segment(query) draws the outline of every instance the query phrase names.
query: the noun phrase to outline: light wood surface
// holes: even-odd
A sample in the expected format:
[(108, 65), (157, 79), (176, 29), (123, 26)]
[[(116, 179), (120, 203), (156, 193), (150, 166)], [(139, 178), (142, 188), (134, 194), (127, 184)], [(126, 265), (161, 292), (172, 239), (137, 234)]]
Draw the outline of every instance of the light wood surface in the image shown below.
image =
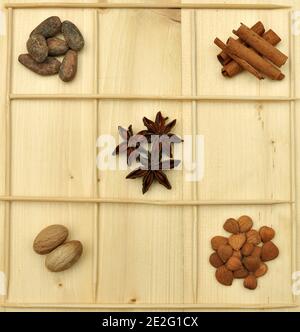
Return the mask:
[[(6, 144), (0, 144), (0, 270), (7, 275), (7, 294), (0, 295), (3, 310), (115, 310), (183, 310), (252, 309), (277, 310), (281, 308), (291, 311), (298, 310), (299, 299), (291, 294), (292, 273), (300, 268), (300, 242), (297, 233), (300, 182), (297, 169), (299, 152), (299, 118), (300, 36), (293, 36), (290, 31), (290, 9), (300, 9), (300, 0), (280, 1), (207, 1), (138, 1), (133, 9), (130, 1), (74, 1), (52, 1), (48, 9), (40, 0), (34, 8), (20, 8), (19, 3), (32, 7), (32, 1), (8, 1), (12, 20), (11, 43), (8, 28), (0, 36), (1, 61), (7, 72), (0, 75), (0, 140)], [(99, 134), (109, 134), (118, 139), (117, 126), (132, 124), (135, 130), (142, 129), (141, 120), (143, 116), (154, 117), (158, 110), (178, 121), (174, 131), (180, 135), (203, 135), (205, 150), (204, 177), (199, 183), (187, 182), (185, 169), (167, 173), (174, 189), (168, 192), (156, 184), (146, 196), (142, 196), (139, 180), (124, 180), (126, 172), (117, 170), (97, 171), (96, 164), (97, 153), (96, 140)], [(222, 227), (224, 219), (250, 214), (257, 228), (265, 224), (273, 226), (277, 231), (276, 242), (280, 249), (280, 257), (269, 265), (269, 273), (259, 281), (259, 288), (254, 292), (246, 291), (238, 281), (229, 289), (215, 282), (213, 268), (209, 265), (210, 239), (215, 234), (224, 234)], [(216, 57), (218, 50), (212, 42), (216, 36), (225, 41), (241, 21), (250, 26), (259, 20), (283, 37), (278, 47), (291, 58), (283, 68), (286, 78), (283, 82), (258, 81), (246, 72), (231, 80), (223, 78)], [(65, 84), (56, 77), (42, 78), (32, 73), (18, 63), (17, 56), (25, 51), (26, 39), (33, 27), (51, 14), (76, 22), (86, 39), (86, 46), (79, 56), (79, 71), (73, 83)], [(84, 256), (71, 270), (58, 274), (49, 273), (44, 267), (44, 258), (33, 253), (32, 240), (44, 226), (60, 222), (70, 228), (70, 238), (81, 240), (84, 246)]]

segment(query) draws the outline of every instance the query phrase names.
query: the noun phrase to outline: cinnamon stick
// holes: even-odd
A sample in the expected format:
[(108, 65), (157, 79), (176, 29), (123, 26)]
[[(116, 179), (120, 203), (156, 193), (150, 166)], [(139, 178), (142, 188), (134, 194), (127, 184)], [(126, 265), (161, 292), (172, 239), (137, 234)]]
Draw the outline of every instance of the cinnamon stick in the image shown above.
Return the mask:
[(227, 45), (228, 51), (232, 54), (244, 60), (245, 61), (257, 70), (263, 74), (274, 80), (281, 80), (285, 77), (283, 73), (277, 68), (265, 59), (252, 49), (248, 48), (244, 45), (238, 42), (234, 38), (229, 38)]
[[(233, 59), (238, 65), (252, 74), (259, 79), (263, 79), (265, 77), (259, 73), (253, 66), (243, 59), (242, 59), (237, 55), (231, 52), (227, 45), (224, 44), (220, 39), (216, 38), (214, 42), (220, 48), (229, 55), (229, 57)], [(243, 46), (243, 45), (238, 42), (239, 41), (234, 40), (236, 43)]]
[[(231, 59), (226, 52), (222, 51), (217, 56), (217, 57), (219, 61), (223, 66), (230, 62), (231, 60)], [(252, 26), (251, 30), (255, 31), (258, 35), (263, 35), (265, 31), (265, 29), (263, 23), (259, 21), (254, 25)], [(239, 38), (238, 41), (242, 42), (241, 38), (240, 40)]]
[(288, 57), (279, 50), (273, 46), (260, 36), (245, 25), (242, 22), (240, 27), (237, 31), (233, 30), (233, 33), (236, 35), (260, 54), (264, 56), (277, 66), (280, 67), (286, 63)]
[[(233, 60), (230, 61), (230, 62), (225, 65), (224, 66), (222, 69), (222, 74), (227, 77), (232, 77), (238, 74), (243, 71), (243, 68)], [(279, 36), (272, 30), (271, 29), (264, 33), (262, 37), (272, 45), (274, 46), (278, 44), (281, 40)]]

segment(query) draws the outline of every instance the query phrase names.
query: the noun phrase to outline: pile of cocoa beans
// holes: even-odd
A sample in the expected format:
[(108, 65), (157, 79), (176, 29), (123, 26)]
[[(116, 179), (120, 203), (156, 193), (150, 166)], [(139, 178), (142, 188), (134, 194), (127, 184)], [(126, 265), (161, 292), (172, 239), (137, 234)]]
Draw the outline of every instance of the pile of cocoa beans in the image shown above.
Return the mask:
[[(21, 54), (18, 59), (20, 63), (32, 71), (40, 75), (45, 76), (59, 74), (60, 79), (65, 82), (73, 81), (77, 71), (78, 57), (78, 53), (84, 46), (84, 38), (76, 25), (69, 21), (65, 21), (61, 22), (60, 18), (56, 16), (51, 16), (38, 25), (31, 33), (26, 45), (27, 47), (28, 54)], [(62, 63), (55, 57), (64, 56)], [(61, 33), (64, 39), (56, 37)]]

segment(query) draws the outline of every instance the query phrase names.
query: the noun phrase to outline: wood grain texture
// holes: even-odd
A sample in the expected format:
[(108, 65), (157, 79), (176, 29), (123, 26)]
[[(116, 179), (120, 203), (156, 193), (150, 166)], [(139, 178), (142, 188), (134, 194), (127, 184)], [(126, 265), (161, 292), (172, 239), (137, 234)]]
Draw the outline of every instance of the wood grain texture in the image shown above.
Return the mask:
[[(249, 25), (260, 19), (284, 38), (279, 48), (288, 54), (289, 41), (288, 10), (186, 10), (102, 9), (96, 12), (90, 9), (59, 9), (59, 16), (77, 23), (88, 42), (79, 56), (79, 72), (74, 82), (67, 84), (60, 82), (58, 77), (41, 78), (22, 67), (17, 61), (18, 54), (24, 52), (27, 36), (35, 25), (48, 16), (58, 14), (56, 9), (14, 10), (15, 15), (12, 67), (12, 94), (116, 94), (181, 96), (186, 95), (264, 98), (285, 97), (287, 101), (265, 102), (257, 100), (240, 102), (137, 100), (76, 101), (12, 100), (12, 193), (16, 195), (71, 196), (114, 198), (136, 199), (141, 197), (139, 180), (124, 180), (125, 171), (96, 171), (96, 137), (101, 134), (112, 134), (118, 139), (117, 126), (133, 124), (135, 128), (140, 129), (142, 116), (153, 117), (158, 110), (178, 120), (175, 132), (181, 134), (202, 134), (205, 140), (205, 178), (198, 184), (184, 181), (184, 171), (168, 172), (175, 190), (169, 192), (155, 185), (147, 195), (148, 200), (235, 199), (272, 199), (291, 200), (291, 181), (297, 181), (296, 200), (299, 207), (299, 176), (291, 179), (290, 100), (293, 81), (288, 71), (295, 70), (296, 78), (300, 76), (299, 36), (295, 36), (295, 64), (283, 67), (287, 78), (284, 82), (257, 81), (245, 72), (232, 80), (222, 78), (213, 40), (218, 35), (224, 42), (241, 21)], [(291, 210), (287, 204), (273, 206), (179, 207), (103, 204), (17, 202), (13, 203), (0, 203), (0, 248), (5, 248), (4, 205), (11, 204), (10, 261), (10, 286), (5, 311), (18, 310), (17, 304), (23, 305), (22, 311), (36, 310), (39, 305), (52, 307), (44, 310), (68, 310), (68, 304), (83, 308), (75, 310), (103, 310), (105, 304), (112, 310), (119, 305), (125, 310), (138, 310), (138, 304), (152, 310), (156, 303), (166, 310), (168, 304), (180, 311), (180, 305), (191, 305), (195, 311), (204, 306), (236, 306), (266, 307), (291, 304), (292, 243), (293, 232)], [(262, 279), (256, 292), (246, 291), (237, 280), (232, 288), (224, 288), (216, 283), (208, 261), (210, 251), (209, 240), (212, 235), (222, 232), (222, 224), (227, 217), (246, 213), (253, 215), (256, 227), (265, 224), (274, 226), (277, 231), (276, 241), (281, 251), (279, 259), (271, 263), (268, 275)], [(58, 222), (70, 226), (72, 239), (82, 240), (84, 247), (84, 255), (78, 264), (62, 274), (52, 274), (43, 268), (43, 258), (32, 253), (32, 241), (37, 232), (46, 225)], [(5, 141), (4, 111), (5, 99), (4, 84), (0, 84), (0, 140)], [(0, 194), (5, 195), (5, 149), (0, 144)], [(300, 268), (300, 245), (296, 235), (297, 267)], [(5, 54), (6, 35), (0, 37), (1, 54)], [(1, 249), (0, 260), (0, 271), (6, 267)], [(298, 174), (299, 143), (296, 147), (296, 169)], [(300, 7), (299, 0), (283, 2), (289, 4)], [(267, 0), (263, 3), (282, 4), (279, 0)], [(297, 78), (295, 93), (300, 98)], [(296, 128), (299, 128), (299, 117), (296, 111)], [(250, 3), (234, 0), (229, 3)], [(28, 287), (35, 280), (36, 288)], [(1, 83), (6, 81), (0, 72)], [(297, 144), (300, 135), (296, 130)], [(95, 49), (98, 41), (99, 52)]]
[[(92, 229), (94, 214), (94, 209), (93, 205), (45, 204), (33, 204), (13, 203), (11, 210), (11, 258), (14, 263), (11, 266), (10, 292), (8, 301), (18, 303), (43, 302), (47, 298), (47, 302), (57, 303), (66, 301), (67, 302), (88, 303), (92, 302), (93, 287), (92, 280), (93, 247), (94, 245)], [(60, 223), (66, 226), (69, 230), (69, 239), (81, 241), (84, 249), (82, 256), (76, 265), (70, 269), (61, 273), (52, 273), (45, 269), (45, 256), (41, 256), (34, 253), (32, 247), (33, 240), (38, 232), (43, 228), (54, 223)], [(34, 287), (28, 286), (32, 284), (32, 280), (35, 280)], [(21, 238), (18, 234), (22, 234)]]
[[(14, 133), (12, 151), (12, 190), (14, 194), (37, 195), (77, 195), (88, 196), (95, 195), (96, 181), (96, 170), (94, 161), (96, 129), (96, 114), (91, 101), (62, 102), (58, 101), (46, 102), (29, 101), (25, 102), (15, 101), (12, 105), (12, 129)], [(51, 141), (51, 148), (44, 148)], [(22, 174), (27, 174), (24, 179)], [(29, 124), (28, 119), (31, 119)]]

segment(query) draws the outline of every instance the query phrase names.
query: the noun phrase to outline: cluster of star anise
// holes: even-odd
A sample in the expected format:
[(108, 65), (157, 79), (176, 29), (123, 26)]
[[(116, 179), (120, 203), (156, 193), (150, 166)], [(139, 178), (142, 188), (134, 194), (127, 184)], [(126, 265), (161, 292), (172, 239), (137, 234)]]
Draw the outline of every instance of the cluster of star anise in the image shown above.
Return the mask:
[[(164, 171), (172, 169), (178, 166), (181, 161), (173, 159), (173, 145), (179, 143), (183, 142), (183, 140), (171, 132), (176, 124), (176, 120), (167, 123), (168, 117), (163, 117), (160, 111), (158, 112), (154, 122), (145, 117), (142, 119), (146, 129), (141, 131), (136, 134), (133, 133), (132, 125), (129, 126), (127, 130), (120, 126), (118, 127), (119, 133), (123, 140), (123, 142), (115, 148), (113, 155), (117, 155), (125, 153), (127, 154), (127, 164), (131, 166), (134, 161), (140, 163), (140, 166), (127, 175), (126, 178), (129, 179), (143, 178), (143, 186), (142, 190), (143, 194), (147, 192), (154, 181), (156, 181), (168, 189), (171, 189), (171, 185)], [(165, 154), (169, 159), (163, 160)]]

